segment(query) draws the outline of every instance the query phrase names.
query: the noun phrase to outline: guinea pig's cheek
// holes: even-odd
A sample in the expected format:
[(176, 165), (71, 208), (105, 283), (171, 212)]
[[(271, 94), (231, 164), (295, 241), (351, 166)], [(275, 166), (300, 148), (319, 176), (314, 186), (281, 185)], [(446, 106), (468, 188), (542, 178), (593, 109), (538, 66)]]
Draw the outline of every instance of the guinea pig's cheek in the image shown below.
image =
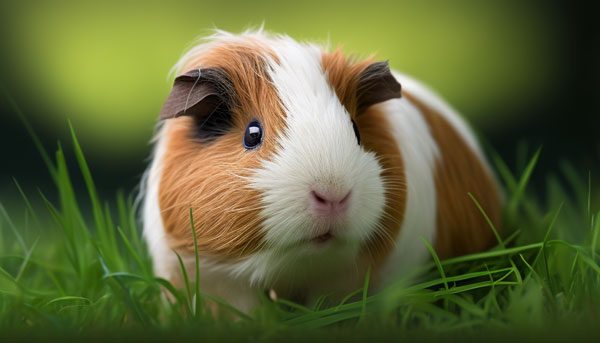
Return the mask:
[[(262, 162), (262, 167), (255, 172), (251, 185), (261, 192), (261, 200), (263, 225), (266, 241), (272, 246), (310, 245), (322, 241), (332, 241), (361, 243), (370, 237), (376, 229), (385, 204), (384, 184), (381, 178), (381, 168), (374, 154), (365, 152), (358, 148), (343, 160), (320, 164), (311, 162), (332, 160), (332, 158), (319, 157), (314, 161), (301, 159), (302, 151), (287, 150), (281, 151), (271, 159)], [(331, 183), (337, 186), (338, 193), (332, 191)]]
[(362, 241), (367, 239), (372, 236), (377, 229), (378, 223), (384, 211), (385, 201), (385, 189), (383, 180), (381, 176), (382, 170), (374, 154), (370, 153), (364, 153), (363, 166), (357, 174), (356, 196), (352, 205), (348, 222), (348, 234), (350, 238)]

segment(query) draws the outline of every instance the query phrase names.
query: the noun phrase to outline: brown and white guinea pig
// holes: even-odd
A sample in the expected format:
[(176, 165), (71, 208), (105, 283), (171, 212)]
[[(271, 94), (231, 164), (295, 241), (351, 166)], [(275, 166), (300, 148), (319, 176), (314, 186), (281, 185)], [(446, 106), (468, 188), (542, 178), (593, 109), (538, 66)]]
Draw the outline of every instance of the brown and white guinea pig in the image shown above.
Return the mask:
[(340, 50), (328, 51), (317, 45), (298, 42), (287, 36), (266, 34), (263, 30), (235, 35), (220, 31), (189, 51), (175, 66), (177, 77), (161, 112), (153, 159), (144, 184), (143, 226), (156, 274), (179, 286), (183, 285), (176, 252), (183, 258), (191, 276), (194, 269), (194, 245), (189, 213), (192, 208), (200, 258), (201, 287), (204, 292), (221, 298), (244, 311), (249, 311), (259, 302), (259, 293), (272, 289), (281, 297), (309, 300), (324, 294), (346, 295), (362, 286), (367, 269), (372, 269), (371, 289), (377, 289), (428, 261), (431, 256), (423, 240), (431, 243), (441, 258), (474, 252), (494, 244), (494, 234), (468, 193), (475, 197), (495, 225), (499, 225), (502, 204), (500, 190), (471, 130), (452, 108), (430, 90), (409, 77), (390, 71), (387, 63), (346, 57)]

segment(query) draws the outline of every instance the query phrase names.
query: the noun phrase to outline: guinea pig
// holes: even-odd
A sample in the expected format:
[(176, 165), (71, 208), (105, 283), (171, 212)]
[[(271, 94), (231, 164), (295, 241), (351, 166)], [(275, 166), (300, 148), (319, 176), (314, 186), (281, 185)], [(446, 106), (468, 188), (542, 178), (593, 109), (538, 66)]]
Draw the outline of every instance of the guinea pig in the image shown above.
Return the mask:
[(273, 289), (279, 296), (309, 303), (323, 294), (342, 296), (361, 288), (368, 270), (371, 274), (370, 289), (375, 291), (432, 260), (426, 242), (430, 243), (441, 258), (476, 252), (494, 245), (495, 235), (471, 196), (475, 198), (496, 228), (500, 228), (502, 201), (501, 190), (469, 126), (444, 100), (412, 78), (390, 70), (388, 63), (346, 56), (340, 49), (330, 51), (316, 44), (298, 42), (285, 35), (273, 35), (260, 30), (234, 34), (219, 31), (188, 51), (175, 66), (176, 79), (160, 113), (152, 160), (144, 180), (143, 229), (156, 274), (181, 288), (183, 281), (176, 253), (180, 255), (189, 274), (194, 276), (195, 248), (190, 212), (193, 218), (199, 256), (200, 284), (202, 292), (220, 298), (248, 313), (260, 302), (260, 293)]

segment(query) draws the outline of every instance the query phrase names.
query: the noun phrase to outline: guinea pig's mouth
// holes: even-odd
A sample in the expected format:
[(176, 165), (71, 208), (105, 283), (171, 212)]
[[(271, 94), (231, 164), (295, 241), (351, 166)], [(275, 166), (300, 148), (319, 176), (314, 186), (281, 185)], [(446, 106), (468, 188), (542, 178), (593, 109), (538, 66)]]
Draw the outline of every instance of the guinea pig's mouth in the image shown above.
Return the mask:
[(334, 238), (334, 236), (331, 232), (327, 232), (325, 233), (320, 235), (312, 238), (309, 240), (311, 243), (318, 244), (323, 244), (327, 242), (328, 242)]

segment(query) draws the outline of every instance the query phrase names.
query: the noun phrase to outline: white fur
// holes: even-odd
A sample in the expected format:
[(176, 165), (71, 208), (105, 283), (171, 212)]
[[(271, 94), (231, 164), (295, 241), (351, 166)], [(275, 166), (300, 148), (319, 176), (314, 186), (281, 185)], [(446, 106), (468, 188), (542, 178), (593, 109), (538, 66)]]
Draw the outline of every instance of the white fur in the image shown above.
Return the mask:
[(165, 151), (166, 140), (162, 138), (163, 127), (158, 127), (155, 138), (155, 144), (152, 156), (152, 162), (149, 168), (146, 172), (143, 178), (141, 190), (144, 196), (143, 209), (143, 233), (151, 256), (153, 260), (153, 266), (155, 274), (160, 277), (170, 280), (176, 270), (177, 262), (176, 257), (168, 245), (160, 210), (158, 198), (158, 192), (160, 185), (160, 177), (162, 172), (163, 158)]
[[(252, 269), (252, 282), (262, 282), (279, 284), (283, 278), (289, 283), (289, 278), (320, 279), (319, 282), (328, 283), (341, 276), (334, 272), (353, 267), (363, 242), (375, 233), (385, 203), (384, 186), (380, 176), (381, 170), (374, 153), (364, 151), (357, 143), (350, 117), (328, 82), (321, 65), (322, 50), (315, 45), (300, 44), (285, 36), (279, 36), (270, 45), (277, 55), (278, 63), (271, 61), (269, 73), (286, 113), (286, 125), (284, 131), (279, 133), (278, 144), (280, 148), (270, 160), (263, 161), (263, 167), (256, 172), (251, 185), (263, 194), (263, 227), (268, 245), (266, 251), (243, 262), (242, 270)], [(324, 186), (333, 189), (341, 196), (352, 190), (349, 208), (350, 218), (334, 233), (346, 243), (331, 246), (325, 251), (315, 251), (315, 247), (306, 242), (310, 237), (324, 233), (309, 211), (309, 195), (311, 188)], [(297, 265), (308, 262), (315, 264), (304, 271)]]
[[(361, 286), (362, 278), (355, 263), (362, 244), (369, 237), (378, 233), (378, 225), (385, 203), (385, 182), (381, 177), (382, 170), (376, 155), (357, 145), (349, 115), (328, 83), (321, 65), (322, 49), (315, 45), (301, 44), (286, 36), (269, 36), (259, 31), (235, 35), (219, 31), (206, 42), (190, 50), (173, 69), (178, 72), (199, 55), (219, 42), (255, 39), (267, 44), (277, 55), (278, 63), (269, 60), (269, 74), (286, 113), (286, 126), (283, 132), (265, 134), (277, 134), (279, 148), (271, 159), (262, 161), (262, 167), (250, 178), (250, 186), (261, 191), (266, 244), (264, 249), (240, 261), (225, 263), (203, 255), (200, 263), (201, 285), (206, 292), (222, 297), (244, 311), (249, 311), (258, 302), (257, 293), (266, 287), (301, 287), (312, 296), (335, 290), (353, 290)], [(433, 243), (435, 235), (436, 199), (434, 179), (435, 160), (439, 155), (438, 148), (421, 113), (406, 99), (395, 99), (376, 105), (386, 114), (406, 167), (407, 200), (404, 216), (394, 250), (383, 267), (383, 282), (387, 283), (425, 262), (429, 256), (422, 239)], [(168, 247), (160, 214), (158, 191), (165, 141), (159, 130), (153, 161), (148, 172), (143, 212), (144, 220), (144, 234), (153, 257), (156, 275), (170, 279), (178, 268), (175, 255)], [(341, 239), (322, 249), (302, 242), (323, 230), (311, 217), (308, 210), (308, 194), (311, 186), (329, 186), (341, 195), (352, 189), (349, 221), (336, 233)], [(481, 157), (481, 152), (469, 128), (449, 106), (433, 93), (411, 78), (395, 73), (403, 88), (442, 113)], [(193, 260), (186, 256), (186, 264), (193, 267)]]
[(435, 162), (439, 155), (438, 147), (431, 134), (428, 126), (419, 110), (404, 98), (394, 99), (376, 105), (381, 111), (385, 112), (403, 159), (406, 181), (406, 206), (404, 212), (404, 219), (397, 237), (395, 249), (390, 255), (382, 270), (382, 286), (409, 272), (418, 267), (428, 260), (429, 254), (423, 241), (424, 240), (433, 244), (436, 231), (436, 190), (434, 180)]
[(483, 156), (481, 150), (473, 133), (469, 126), (453, 107), (451, 106), (434, 91), (425, 85), (413, 78), (403, 73), (394, 72), (393, 74), (402, 86), (402, 88), (435, 110), (447, 120), (457, 131), (461, 137), (465, 139), (470, 148), (477, 153), (480, 158)]
[(434, 91), (419, 81), (408, 75), (397, 72), (392, 72), (401, 85), (403, 89), (407, 91), (418, 99), (434, 109), (448, 121), (474, 152), (490, 173), (492, 168), (489, 168), (487, 160), (484, 155), (470, 126), (456, 110)]
[(263, 161), (263, 167), (255, 173), (253, 186), (263, 191), (265, 227), (268, 242), (277, 246), (294, 244), (303, 239), (314, 230), (313, 219), (308, 210), (308, 197), (311, 187), (325, 185), (332, 187), (342, 196), (352, 189), (352, 196), (349, 212), (353, 214), (346, 231), (339, 234), (349, 235), (353, 240), (364, 240), (370, 233), (363, 228), (372, 226), (377, 222), (384, 204), (383, 185), (379, 176), (381, 171), (374, 153), (365, 152), (357, 143), (350, 117), (326, 79), (321, 66), (321, 50), (314, 46), (297, 44), (290, 39), (282, 39), (276, 46), (279, 62), (271, 65), (271, 78), (286, 112), (286, 126), (278, 141), (280, 148), (270, 160)]

